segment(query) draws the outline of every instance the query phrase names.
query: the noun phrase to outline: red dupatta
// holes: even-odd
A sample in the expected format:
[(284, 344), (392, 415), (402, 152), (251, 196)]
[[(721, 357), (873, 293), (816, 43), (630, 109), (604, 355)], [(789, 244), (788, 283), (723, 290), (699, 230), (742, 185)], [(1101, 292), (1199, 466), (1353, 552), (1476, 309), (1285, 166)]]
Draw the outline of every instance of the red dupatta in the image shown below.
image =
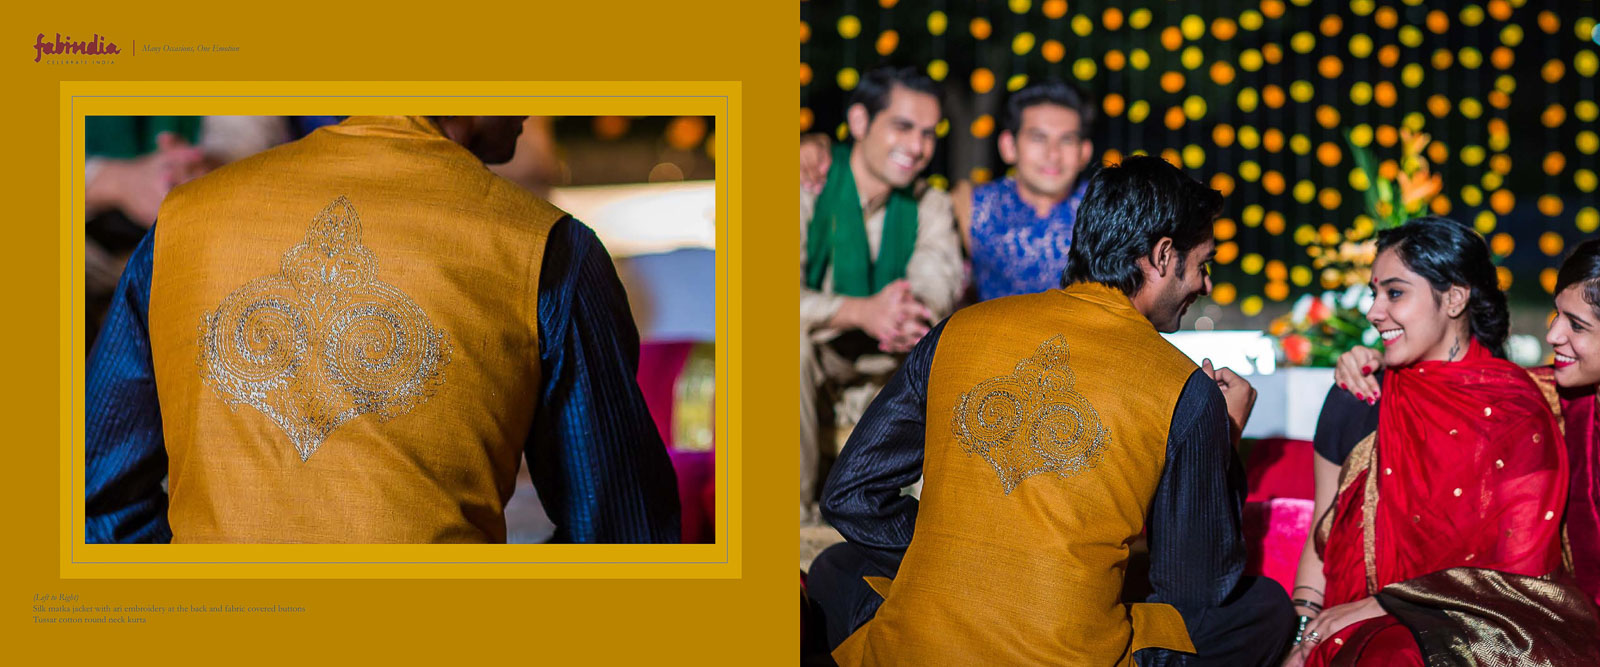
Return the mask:
[[(1495, 358), (1474, 341), (1460, 362), (1422, 362), (1387, 372), (1374, 451), (1369, 467), (1340, 490), (1324, 556), (1327, 577), (1326, 604), (1331, 606), (1368, 597), (1387, 585), (1455, 567), (1483, 568), (1537, 578), (1557, 570), (1561, 564), (1560, 526), (1568, 488), (1567, 456), (1555, 418), (1537, 385), (1520, 366)], [(1363, 519), (1370, 512), (1376, 519), (1369, 523)]]
[(1574, 571), (1578, 584), (1592, 599), (1600, 603), (1600, 415), (1597, 406), (1596, 388), (1592, 386), (1563, 393), (1561, 403), (1565, 423), (1571, 479), (1566, 527)]

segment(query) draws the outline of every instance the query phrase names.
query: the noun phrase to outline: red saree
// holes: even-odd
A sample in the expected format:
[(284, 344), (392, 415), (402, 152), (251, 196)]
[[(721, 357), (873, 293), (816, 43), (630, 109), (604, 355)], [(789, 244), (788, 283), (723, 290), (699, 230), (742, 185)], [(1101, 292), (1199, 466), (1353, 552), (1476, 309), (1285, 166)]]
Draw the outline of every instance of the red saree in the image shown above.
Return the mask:
[[(1597, 404), (1597, 387), (1591, 386), (1560, 391), (1560, 403), (1568, 455), (1570, 480), (1565, 526), (1572, 568), (1577, 584), (1590, 598), (1600, 602), (1600, 408)], [(1546, 377), (1553, 384), (1553, 370), (1547, 366), (1530, 371), (1543, 382)]]
[(1595, 387), (1591, 387), (1585, 392), (1576, 392), (1569, 398), (1564, 394), (1562, 404), (1566, 426), (1571, 478), (1567, 519), (1567, 531), (1575, 574), (1579, 585), (1589, 597), (1600, 604), (1600, 405)]
[[(1390, 614), (1351, 625), (1320, 643), (1307, 665), (1404, 664), (1453, 664), (1448, 655), (1472, 661), (1507, 658), (1558, 663), (1573, 650), (1588, 651), (1596, 629), (1592, 606), (1571, 607), (1578, 591), (1545, 578), (1562, 570), (1561, 525), (1568, 485), (1566, 452), (1557, 421), (1544, 394), (1524, 369), (1494, 357), (1474, 342), (1459, 362), (1423, 362), (1387, 373), (1376, 438), (1363, 441), (1345, 462), (1332, 515), (1319, 521), (1318, 545), (1323, 550), (1327, 608), (1375, 595)], [(1507, 647), (1492, 644), (1511, 636)], [(1588, 634), (1573, 642), (1572, 632)], [(1551, 615), (1569, 622), (1550, 623)]]

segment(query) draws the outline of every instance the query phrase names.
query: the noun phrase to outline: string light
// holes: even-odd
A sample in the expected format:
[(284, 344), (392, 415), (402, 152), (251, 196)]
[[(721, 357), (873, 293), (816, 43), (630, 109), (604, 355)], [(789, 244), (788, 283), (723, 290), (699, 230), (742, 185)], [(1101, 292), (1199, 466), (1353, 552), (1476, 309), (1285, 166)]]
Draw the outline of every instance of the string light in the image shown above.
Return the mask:
[(931, 172), (945, 185), (958, 178), (987, 180), (1008, 172), (992, 148), (1005, 95), (1042, 80), (1070, 79), (1092, 95), (1103, 117), (1092, 138), (1104, 161), (1115, 164), (1126, 155), (1153, 153), (1180, 165), (1228, 197), (1223, 217), (1213, 226), (1219, 248), (1212, 302), (1251, 317), (1306, 291), (1339, 287), (1340, 275), (1310, 261), (1310, 249), (1343, 238), (1370, 238), (1375, 229), (1364, 202), (1374, 183), (1356, 164), (1353, 150), (1370, 151), (1381, 176), (1397, 174), (1404, 132), (1427, 133), (1434, 139), (1420, 148), (1447, 191), (1431, 200), (1431, 211), (1471, 222), (1504, 256), (1502, 281), (1514, 290), (1548, 289), (1548, 268), (1580, 235), (1599, 232), (1600, 108), (1593, 96), (1592, 79), (1600, 73), (1600, 27), (1589, 4), (1547, 10), (1520, 0), (1471, 0), (1456, 7), (1421, 2), (1262, 0), (1232, 6), (1187, 6), (1181, 11), (1052, 0), (1004, 0), (983, 11), (951, 5), (939, 10), (893, 0), (843, 5), (803, 2), (799, 39), (802, 48), (800, 129), (848, 137), (842, 103), (867, 70), (885, 61), (917, 65), (959, 97), (985, 96), (972, 111), (953, 104), (936, 131), (946, 142), (981, 142), (970, 148), (937, 152)]

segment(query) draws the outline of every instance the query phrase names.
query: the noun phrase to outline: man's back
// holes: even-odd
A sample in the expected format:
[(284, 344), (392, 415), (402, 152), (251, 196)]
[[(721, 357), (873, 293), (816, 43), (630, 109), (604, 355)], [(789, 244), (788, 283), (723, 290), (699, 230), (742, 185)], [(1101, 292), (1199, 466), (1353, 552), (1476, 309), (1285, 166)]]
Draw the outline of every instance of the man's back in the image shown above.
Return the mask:
[(1119, 599), (1131, 541), (1144, 529), (1147, 511), (1162, 476), (1174, 407), (1195, 367), (1161, 338), (1120, 292), (1093, 284), (1072, 288), (987, 302), (956, 313), (939, 336), (927, 387), (925, 479), (912, 542), (876, 616), (835, 652), (841, 663), (937, 664), (983, 656), (1003, 664), (1117, 662), (1144, 646), (1188, 648), (1182, 618), (1168, 605), (1140, 605), (1130, 611)]
[(509, 497), (539, 396), (540, 366), (536, 297), (546, 236), (563, 213), (488, 171), (473, 155), (418, 118), (357, 118), (244, 161), (177, 189), (164, 204), (156, 234), (149, 328), (170, 469), (171, 521), (175, 542), (471, 542), (504, 540), (503, 506)]

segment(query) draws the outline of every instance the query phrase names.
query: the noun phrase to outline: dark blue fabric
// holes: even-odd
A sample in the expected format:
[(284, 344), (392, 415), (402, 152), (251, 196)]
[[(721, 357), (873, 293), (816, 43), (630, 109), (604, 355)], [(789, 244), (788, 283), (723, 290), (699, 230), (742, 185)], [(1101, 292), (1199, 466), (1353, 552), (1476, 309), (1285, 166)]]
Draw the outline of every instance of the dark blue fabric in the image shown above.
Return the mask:
[[(636, 383), (639, 343), (625, 294), (608, 254), (590, 228), (569, 217), (554, 225), (545, 249), (540, 279), (538, 319), (543, 387), (534, 425), (525, 446), (530, 472), (546, 511), (557, 526), (552, 542), (678, 543), (681, 529), (674, 469)], [(172, 536), (166, 521), (167, 497), (160, 484), (168, 470), (146, 323), (153, 266), (153, 230), (135, 251), (122, 278), (105, 325), (88, 361), (86, 388), (86, 542), (169, 542)]]
[(1150, 561), (1149, 582), (1152, 592), (1145, 601), (1170, 604), (1182, 615), (1198, 655), (1159, 649), (1144, 649), (1135, 658), (1144, 667), (1216, 665), (1276, 665), (1292, 632), (1293, 613), (1287, 595), (1270, 579), (1243, 576), (1247, 555), (1243, 537), (1242, 510), (1247, 488), (1246, 473), (1232, 445), (1226, 402), (1214, 382), (1197, 369), (1189, 378), (1179, 398), (1170, 426), (1165, 465), (1146, 524)]
[(1243, 541), (1242, 509), (1247, 487), (1245, 472), (1233, 448), (1225, 401), (1215, 382), (1198, 369), (1189, 378), (1179, 398), (1170, 424), (1165, 467), (1151, 505), (1147, 528), (1151, 566), (1150, 581), (1153, 592), (1148, 601), (1169, 603), (1181, 610), (1200, 610), (1216, 606), (1235, 589), (1246, 563), (1246, 553)]
[(568, 217), (552, 229), (542, 263), (538, 314), (544, 387), (527, 451), (529, 471), (547, 513), (557, 526), (551, 541), (587, 543), (675, 543), (680, 541), (680, 506), (674, 469), (637, 384), (639, 339), (624, 291), (611, 259), (591, 229)]
[(137, 245), (122, 274), (101, 331), (88, 357), (85, 390), (86, 427), (85, 434), (85, 539), (87, 543), (134, 543), (169, 542), (172, 536), (166, 519), (167, 497), (161, 485), (168, 471), (147, 326), (152, 269), (154, 228)]
[(973, 191), (970, 233), (973, 278), (980, 300), (1045, 291), (1059, 286), (1072, 241), (1077, 209), (1086, 191), (1087, 179), (1083, 177), (1067, 198), (1056, 204), (1047, 216), (1039, 217), (1034, 207), (1023, 200), (1016, 179), (1007, 177), (978, 187)]
[(918, 511), (918, 500), (901, 492), (920, 478), (925, 450), (925, 423), (927, 386), (935, 351), (947, 320), (933, 327), (908, 355), (904, 363), (862, 415), (825, 482), (820, 508), (823, 519), (862, 551), (862, 556), (880, 571), (892, 577), (911, 542)]
[(293, 132), (296, 139), (302, 138), (314, 131), (323, 127), (340, 124), (346, 117), (340, 116), (292, 116), (291, 118)]

